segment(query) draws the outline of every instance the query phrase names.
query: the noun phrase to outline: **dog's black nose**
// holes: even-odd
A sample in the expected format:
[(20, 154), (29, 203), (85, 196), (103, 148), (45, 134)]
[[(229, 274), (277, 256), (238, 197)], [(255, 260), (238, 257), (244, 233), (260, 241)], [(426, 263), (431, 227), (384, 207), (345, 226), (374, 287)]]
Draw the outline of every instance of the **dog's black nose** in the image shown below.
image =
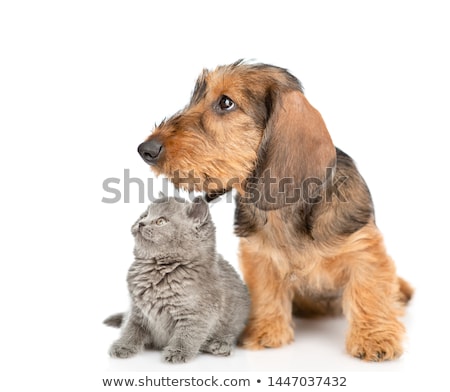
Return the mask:
[(142, 158), (145, 162), (151, 165), (155, 165), (160, 157), (163, 150), (163, 146), (161, 142), (157, 139), (153, 139), (153, 140), (141, 143), (138, 148), (138, 152)]

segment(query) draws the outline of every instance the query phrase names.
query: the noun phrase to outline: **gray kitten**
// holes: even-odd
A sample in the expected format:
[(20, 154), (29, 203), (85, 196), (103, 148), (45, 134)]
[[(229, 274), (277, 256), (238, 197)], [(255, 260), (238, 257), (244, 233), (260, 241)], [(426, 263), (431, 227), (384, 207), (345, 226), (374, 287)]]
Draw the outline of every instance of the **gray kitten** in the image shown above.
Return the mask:
[(114, 315), (105, 320), (105, 324), (113, 326), (122, 326), (120, 338), (113, 343), (109, 353), (113, 357), (128, 358), (146, 347), (163, 350), (164, 361), (175, 363), (188, 361), (200, 351), (225, 356), (230, 354), (231, 349), (245, 326), (249, 313), (250, 301), (247, 289), (232, 266), (215, 252), (215, 228), (210, 216), (208, 205), (201, 198), (197, 198), (193, 204), (180, 199), (163, 197), (154, 202), (132, 227), (135, 243), (134, 251), (135, 259), (128, 272), (127, 282), (132, 304), (131, 309), (126, 315), (120, 314)]

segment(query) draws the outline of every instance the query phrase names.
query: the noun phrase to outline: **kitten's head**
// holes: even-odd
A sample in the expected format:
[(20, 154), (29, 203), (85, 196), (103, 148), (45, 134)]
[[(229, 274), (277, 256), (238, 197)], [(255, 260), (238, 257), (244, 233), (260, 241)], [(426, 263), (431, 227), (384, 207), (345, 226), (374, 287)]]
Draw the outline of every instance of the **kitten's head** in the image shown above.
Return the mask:
[(157, 254), (173, 254), (177, 252), (184, 252), (201, 248), (209, 247), (215, 245), (215, 229), (209, 211), (208, 204), (200, 197), (196, 198), (192, 203), (180, 198), (170, 197), (163, 197), (153, 202), (134, 224), (131, 229), (136, 241), (136, 248), (144, 249), (146, 253), (153, 256)]

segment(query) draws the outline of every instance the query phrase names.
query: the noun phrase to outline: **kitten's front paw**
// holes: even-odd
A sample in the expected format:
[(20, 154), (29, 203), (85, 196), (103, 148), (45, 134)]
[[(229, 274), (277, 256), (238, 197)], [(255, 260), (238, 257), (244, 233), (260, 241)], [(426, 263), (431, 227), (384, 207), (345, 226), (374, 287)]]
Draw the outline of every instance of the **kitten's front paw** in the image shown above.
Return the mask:
[(163, 351), (163, 357), (166, 362), (173, 363), (184, 363), (186, 362), (194, 356), (194, 354), (188, 352), (184, 349), (180, 347), (166, 347)]
[(114, 358), (128, 358), (134, 356), (139, 350), (139, 348), (135, 346), (127, 346), (127, 345), (116, 342), (111, 347), (109, 351), (110, 356)]
[(214, 355), (225, 356), (229, 356), (231, 353), (232, 348), (232, 344), (228, 341), (214, 340), (205, 347), (202, 348), (202, 351), (213, 354)]

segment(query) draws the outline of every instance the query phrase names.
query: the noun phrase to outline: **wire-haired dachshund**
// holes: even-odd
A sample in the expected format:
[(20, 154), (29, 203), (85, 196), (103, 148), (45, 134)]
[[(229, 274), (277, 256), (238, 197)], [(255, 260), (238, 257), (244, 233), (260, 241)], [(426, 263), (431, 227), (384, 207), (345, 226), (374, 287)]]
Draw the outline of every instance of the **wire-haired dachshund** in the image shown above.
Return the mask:
[(294, 340), (292, 314), (307, 315), (344, 313), (349, 323), (346, 345), (348, 352), (355, 357), (372, 361), (390, 360), (401, 355), (405, 328), (398, 318), (414, 292), (409, 284), (397, 276), (393, 260), (387, 255), (381, 234), (375, 223), (373, 204), (368, 188), (351, 158), (334, 146), (321, 115), (305, 98), (301, 83), (285, 69), (265, 64), (251, 64), (239, 61), (230, 65), (220, 66), (213, 71), (204, 70), (197, 81), (189, 103), (185, 108), (160, 124), (137, 150), (156, 174), (165, 174), (176, 186), (191, 190), (204, 191), (212, 198), (233, 188), (237, 190), (235, 221), (235, 230), (240, 239), (240, 265), (251, 295), (252, 306), (250, 320), (241, 339), (242, 346), (253, 349), (282, 346)]

